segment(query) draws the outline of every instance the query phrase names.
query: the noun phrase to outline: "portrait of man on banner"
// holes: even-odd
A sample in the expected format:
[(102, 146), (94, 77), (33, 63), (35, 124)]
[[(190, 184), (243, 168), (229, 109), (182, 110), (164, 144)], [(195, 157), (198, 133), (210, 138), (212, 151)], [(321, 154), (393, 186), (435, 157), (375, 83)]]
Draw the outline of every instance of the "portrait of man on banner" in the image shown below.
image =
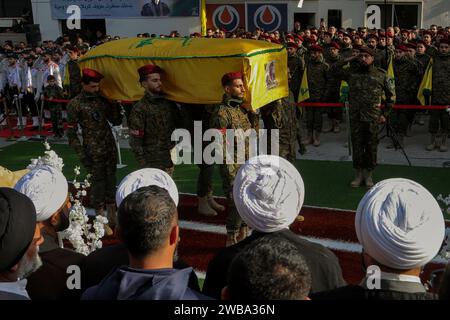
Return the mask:
[(168, 5), (163, 1), (159, 0), (147, 0), (143, 6), (141, 11), (141, 15), (144, 16), (166, 16), (170, 15), (170, 9)]
[(265, 64), (265, 71), (266, 87), (267, 89), (271, 89), (278, 86), (278, 83), (276, 79), (275, 65), (275, 61), (270, 61), (269, 63)]

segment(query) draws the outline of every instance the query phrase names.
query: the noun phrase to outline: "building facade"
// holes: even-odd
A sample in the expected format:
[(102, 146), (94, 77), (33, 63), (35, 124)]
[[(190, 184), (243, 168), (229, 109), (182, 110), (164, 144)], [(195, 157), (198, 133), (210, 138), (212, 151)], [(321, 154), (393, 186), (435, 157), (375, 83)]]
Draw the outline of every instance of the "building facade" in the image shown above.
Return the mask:
[[(293, 0), (207, 0), (207, 8), (229, 5), (242, 8), (240, 21), (249, 29), (255, 26), (256, 21), (253, 15), (252, 8), (258, 5), (272, 5), (278, 8), (286, 29), (291, 30), (295, 21), (300, 21), (303, 26), (310, 25), (318, 26), (322, 23), (339, 27), (354, 27), (365, 26), (367, 22), (366, 9), (372, 5), (378, 5), (381, 9), (382, 28), (385, 22), (389, 25), (397, 25), (403, 28), (427, 28), (432, 24), (444, 26), (450, 25), (450, 0), (402, 0), (388, 1), (386, 6), (384, 0), (304, 0), (302, 8), (298, 8), (299, 0)], [(157, 34), (167, 34), (176, 29), (183, 35), (199, 32), (201, 27), (200, 16), (178, 16), (155, 18), (140, 17), (130, 18), (104, 17), (93, 19), (81, 19), (82, 29), (90, 29), (93, 33), (97, 29), (112, 36), (130, 37), (145, 32)], [(32, 8), (32, 13), (35, 24), (39, 24), (43, 40), (56, 38), (66, 31), (66, 21), (57, 19), (52, 14), (51, 5), (59, 0), (30, 0)], [(256, 13), (260, 12), (264, 21), (264, 14), (256, 9)], [(60, 0), (64, 4), (68, 0)], [(266, 20), (272, 21), (269, 16)], [(213, 21), (209, 21), (210, 26)]]

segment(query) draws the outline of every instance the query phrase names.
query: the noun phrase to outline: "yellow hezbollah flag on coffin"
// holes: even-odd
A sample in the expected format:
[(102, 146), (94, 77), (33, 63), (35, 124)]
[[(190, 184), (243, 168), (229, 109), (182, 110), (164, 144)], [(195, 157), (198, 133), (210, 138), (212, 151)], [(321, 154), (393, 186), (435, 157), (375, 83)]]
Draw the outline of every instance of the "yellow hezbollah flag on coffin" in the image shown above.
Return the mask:
[(181, 103), (204, 104), (218, 103), (222, 100), (223, 90), (221, 83), (221, 78), (226, 72), (243, 71), (244, 75), (244, 81), (248, 90), (246, 98), (253, 109), (257, 109), (271, 102), (289, 96), (287, 73), (287, 50), (282, 46), (263, 41), (232, 39), (176, 38), (131, 38), (108, 42), (89, 51), (79, 62), (81, 68), (92, 68), (102, 73), (105, 77), (101, 84), (102, 95), (110, 99), (135, 101), (140, 99), (144, 92), (138, 81), (137, 68), (147, 64), (156, 64), (165, 71), (162, 75), (164, 90), (168, 99)]

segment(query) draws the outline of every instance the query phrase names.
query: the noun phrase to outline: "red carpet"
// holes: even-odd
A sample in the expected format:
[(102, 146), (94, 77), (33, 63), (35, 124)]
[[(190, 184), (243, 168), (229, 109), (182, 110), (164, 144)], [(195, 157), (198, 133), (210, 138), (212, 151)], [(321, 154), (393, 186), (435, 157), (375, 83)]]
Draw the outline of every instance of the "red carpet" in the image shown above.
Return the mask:
[[(32, 130), (32, 122), (28, 120), (26, 128), (24, 130), (24, 136), (29, 137), (31, 137), (40, 134), (38, 135), (45, 136), (53, 136), (53, 132), (48, 132), (52, 127), (51, 123), (45, 123), (43, 130), (40, 131), (36, 130)], [(0, 130), (0, 137), (3, 138), (7, 138), (11, 136), (11, 132), (12, 131), (7, 128), (2, 129), (4, 130)], [(17, 130), (13, 130), (14, 136), (19, 137), (20, 131), (20, 130), (15, 129)], [(14, 127), (15, 126), (16, 126), (17, 121), (14, 119), (12, 122)]]

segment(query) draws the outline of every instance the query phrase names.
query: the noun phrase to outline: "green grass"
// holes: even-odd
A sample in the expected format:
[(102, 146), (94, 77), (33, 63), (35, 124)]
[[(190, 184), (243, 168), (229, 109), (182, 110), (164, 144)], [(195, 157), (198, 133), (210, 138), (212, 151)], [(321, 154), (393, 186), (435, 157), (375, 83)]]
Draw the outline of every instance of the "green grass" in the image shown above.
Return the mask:
[[(366, 189), (349, 187), (349, 183), (353, 177), (353, 170), (350, 162), (298, 160), (296, 165), (304, 180), (306, 189), (305, 204), (315, 206), (355, 210)], [(429, 190), (434, 196), (450, 194), (450, 169), (440, 168), (414, 167), (392, 165), (379, 165), (374, 174), (375, 181), (397, 177), (409, 178), (421, 184)], [(41, 143), (31, 142), (24, 142), (2, 148), (0, 155), (0, 165), (14, 171), (22, 169), (28, 165), (31, 159), (43, 155), (45, 149)], [(177, 183), (180, 192), (195, 193), (197, 183), (198, 167), (194, 165), (181, 165), (176, 167), (174, 178)], [(63, 171), (68, 180), (73, 179), (73, 167), (79, 164), (77, 157), (68, 145), (55, 145), (51, 147), (63, 158), (65, 165)], [(125, 175), (139, 168), (130, 150), (123, 148), (122, 153), (123, 162), (128, 166), (117, 171), (118, 183)], [(216, 195), (223, 195), (219, 173), (217, 168), (214, 173), (214, 189)], [(86, 173), (82, 170), (82, 175)]]

